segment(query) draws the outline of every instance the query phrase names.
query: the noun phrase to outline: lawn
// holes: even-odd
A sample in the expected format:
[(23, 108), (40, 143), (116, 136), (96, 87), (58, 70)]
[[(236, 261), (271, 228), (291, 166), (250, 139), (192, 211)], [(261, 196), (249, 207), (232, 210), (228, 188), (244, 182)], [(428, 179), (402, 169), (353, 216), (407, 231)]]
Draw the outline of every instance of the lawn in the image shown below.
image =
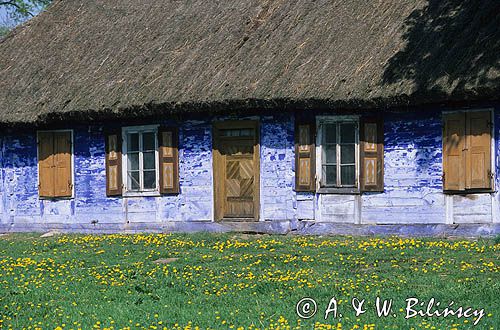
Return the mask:
[[(394, 329), (427, 328), (432, 329), (471, 328), (484, 308), (484, 313), (478, 321), (477, 329), (497, 329), (500, 324), (500, 245), (491, 240), (465, 240), (427, 239), (279, 236), (234, 234), (200, 234), (190, 235), (166, 234), (108, 235), (66, 235), (42, 238), (37, 234), (19, 234), (0, 237), (0, 328), (11, 329), (69, 329), (73, 328), (146, 329), (258, 329)], [(452, 302), (450, 309), (457, 310), (459, 306), (470, 307), (477, 312), (475, 317), (469, 312), (468, 316), (424, 317), (419, 315), (406, 319), (407, 299), (414, 297), (425, 304), (410, 307), (409, 315), (419, 310), (425, 311), (431, 297), (436, 299), (430, 312), (442, 310)], [(390, 313), (381, 317), (376, 316), (376, 297), (394, 301)], [(297, 304), (304, 296), (314, 299), (317, 307), (315, 315), (312, 301), (303, 300), (298, 309), (308, 319), (297, 316)], [(355, 303), (365, 300), (361, 308), (366, 311), (357, 317), (352, 304), (353, 297)], [(325, 321), (327, 306), (332, 309)]]

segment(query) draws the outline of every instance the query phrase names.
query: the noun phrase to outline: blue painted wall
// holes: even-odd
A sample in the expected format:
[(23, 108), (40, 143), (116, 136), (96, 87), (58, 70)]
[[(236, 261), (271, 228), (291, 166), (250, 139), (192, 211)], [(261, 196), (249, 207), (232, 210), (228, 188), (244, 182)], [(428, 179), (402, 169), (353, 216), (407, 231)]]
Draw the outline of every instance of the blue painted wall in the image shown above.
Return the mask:
[[(256, 119), (260, 121), (261, 149), (261, 221), (278, 222), (282, 220), (314, 220), (318, 222), (333, 222), (373, 224), (412, 223), (445, 223), (451, 209), (452, 222), (496, 222), (498, 194), (482, 194), (475, 196), (445, 196), (442, 192), (442, 131), (440, 110), (415, 113), (394, 112), (385, 114), (385, 192), (359, 195), (322, 195), (294, 192), (294, 118), (289, 114), (272, 114), (238, 119)], [(212, 139), (211, 133), (212, 121), (237, 119), (233, 116), (219, 116), (208, 119), (183, 120), (180, 126), (180, 195), (140, 198), (110, 198), (106, 196), (104, 138), (102, 125), (66, 127), (74, 129), (75, 195), (73, 199), (43, 200), (38, 198), (36, 129), (6, 130), (0, 137), (0, 224), (5, 228), (43, 228), (49, 224), (72, 229), (87, 228), (93, 220), (99, 221), (94, 227), (125, 229), (129, 226), (146, 229), (167, 223), (193, 223), (194, 229), (202, 222), (213, 222)], [(495, 148), (500, 151), (500, 117), (497, 110), (495, 117)], [(472, 210), (472, 216), (467, 214), (464, 208)], [(496, 168), (500, 168), (497, 151)], [(500, 187), (500, 180), (497, 174), (496, 185)], [(157, 123), (149, 121), (140, 124)]]
[(442, 192), (442, 121), (441, 112), (423, 115), (415, 113), (389, 113), (384, 119), (384, 139), (385, 159), (384, 174), (385, 192), (381, 194), (367, 194), (363, 196), (363, 206), (362, 221), (374, 223), (389, 223), (408, 222), (417, 223), (444, 222), (444, 196)]

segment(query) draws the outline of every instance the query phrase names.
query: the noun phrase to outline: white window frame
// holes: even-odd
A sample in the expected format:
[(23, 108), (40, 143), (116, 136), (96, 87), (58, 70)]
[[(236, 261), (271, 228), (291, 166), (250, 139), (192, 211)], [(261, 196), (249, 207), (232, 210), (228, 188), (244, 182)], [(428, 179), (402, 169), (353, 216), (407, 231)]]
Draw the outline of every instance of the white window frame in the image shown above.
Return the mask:
[[(55, 130), (37, 130), (36, 142), (37, 148), (36, 147), (37, 153), (37, 190), (38, 198), (42, 200), (70, 199), (75, 199), (75, 170), (74, 147), (74, 129), (57, 129)], [(39, 158), (40, 133), (55, 133), (57, 132), (69, 132), (71, 139), (71, 177), (72, 183), (71, 192), (71, 196), (65, 197), (43, 197), (39, 196), (40, 177)]]
[[(158, 129), (159, 125), (143, 125), (141, 126), (131, 126), (122, 128), (122, 180), (124, 189), (123, 194), (125, 196), (160, 196), (159, 187), (159, 164), (158, 141)], [(128, 145), (127, 147), (128, 140), (127, 135), (135, 133), (148, 133), (150, 132), (154, 133), (155, 147), (155, 170), (156, 176), (155, 183), (156, 189), (129, 190), (128, 183)], [(142, 177), (143, 168), (142, 151), (142, 143), (140, 142), (139, 151), (140, 149), (139, 158), (139, 167), (140, 177)], [(141, 139), (138, 141), (142, 141), (142, 137)]]
[[(360, 182), (359, 174), (360, 172), (359, 131), (359, 122), (360, 116), (356, 115), (332, 115), (330, 116), (316, 116), (316, 123), (317, 132), (316, 141), (316, 183), (317, 191), (320, 193), (337, 193), (335, 192), (355, 193), (359, 192)], [(322, 178), (322, 167), (323, 163), (322, 154), (322, 144), (325, 124), (337, 124), (341, 122), (351, 122), (356, 124), (355, 137), (355, 186), (339, 186), (331, 187), (329, 186), (325, 187), (321, 186)], [(337, 167), (340, 163), (340, 154), (337, 150)], [(336, 175), (340, 175), (338, 170)]]

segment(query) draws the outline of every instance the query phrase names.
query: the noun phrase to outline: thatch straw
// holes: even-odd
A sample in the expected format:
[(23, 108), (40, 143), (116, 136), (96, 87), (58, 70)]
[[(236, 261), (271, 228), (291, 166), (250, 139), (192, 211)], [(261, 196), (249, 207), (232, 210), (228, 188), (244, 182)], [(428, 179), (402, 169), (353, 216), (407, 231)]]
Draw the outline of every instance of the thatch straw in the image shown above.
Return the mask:
[(500, 96), (499, 71), (500, 13), (498, 0), (469, 1), (451, 0), (350, 0), (225, 0), (160, 1), (104, 0), (58, 0), (41, 14), (15, 30), (0, 42), (0, 123), (34, 123), (74, 116), (93, 119), (103, 116), (144, 114), (240, 108), (304, 107), (369, 108), (459, 101), (498, 100)]

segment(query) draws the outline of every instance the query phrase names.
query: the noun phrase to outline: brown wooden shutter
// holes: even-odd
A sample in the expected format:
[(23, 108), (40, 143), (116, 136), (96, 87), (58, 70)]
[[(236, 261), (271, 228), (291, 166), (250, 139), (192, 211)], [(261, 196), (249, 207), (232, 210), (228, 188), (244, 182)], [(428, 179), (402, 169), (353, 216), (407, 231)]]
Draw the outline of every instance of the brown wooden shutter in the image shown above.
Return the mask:
[(178, 145), (178, 129), (174, 127), (160, 127), (158, 131), (159, 160), (160, 178), (160, 193), (165, 194), (179, 194), (179, 168)]
[(465, 129), (466, 117), (464, 112), (451, 113), (443, 114), (444, 125), (443, 138), (443, 182), (444, 190), (465, 190), (465, 150), (466, 140)]
[(299, 192), (315, 192), (315, 122), (305, 122), (297, 121), (295, 128), (295, 190)]
[(492, 123), (490, 111), (471, 111), (466, 113), (466, 170), (466, 189), (491, 189), (493, 176), (491, 168), (491, 131)]
[(72, 150), (71, 132), (65, 131), (67, 132), (54, 132), (54, 184), (55, 188), (54, 197), (71, 197), (72, 195), (73, 184), (72, 179), (72, 163), (71, 165), (72, 157), (71, 158)]
[(39, 187), (39, 197), (71, 197), (73, 188), (72, 165), (72, 134), (68, 131), (59, 132), (38, 132), (38, 139)]
[(384, 141), (383, 121), (381, 117), (362, 117), (360, 124), (360, 185), (361, 191), (382, 192), (384, 191)]
[(123, 186), (122, 181), (122, 139), (121, 128), (116, 130), (107, 132), (105, 136), (106, 154), (106, 192), (107, 196), (118, 196), (122, 195)]
[(38, 175), (39, 185), (38, 185), (40, 197), (54, 197), (55, 193), (54, 178), (54, 137), (52, 132), (38, 132)]

